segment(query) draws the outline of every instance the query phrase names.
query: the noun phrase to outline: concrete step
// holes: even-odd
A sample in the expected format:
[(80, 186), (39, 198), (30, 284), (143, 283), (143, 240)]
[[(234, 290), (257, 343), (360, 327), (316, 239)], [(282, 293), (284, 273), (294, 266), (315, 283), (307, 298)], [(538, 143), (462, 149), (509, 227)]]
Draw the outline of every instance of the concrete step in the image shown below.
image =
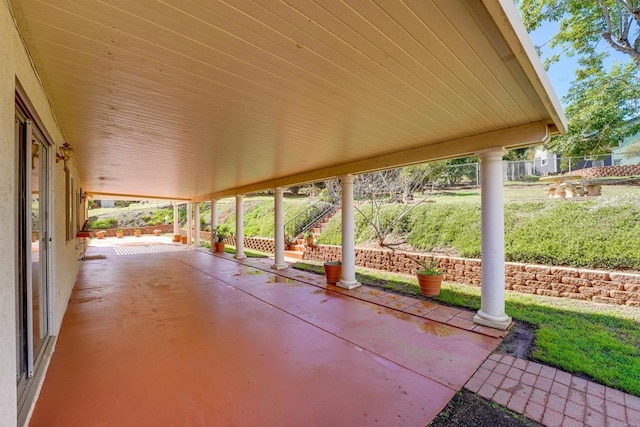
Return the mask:
[(302, 260), (303, 258), (304, 252), (297, 251), (291, 250), (285, 250), (284, 252), (284, 256), (287, 258), (298, 259)]

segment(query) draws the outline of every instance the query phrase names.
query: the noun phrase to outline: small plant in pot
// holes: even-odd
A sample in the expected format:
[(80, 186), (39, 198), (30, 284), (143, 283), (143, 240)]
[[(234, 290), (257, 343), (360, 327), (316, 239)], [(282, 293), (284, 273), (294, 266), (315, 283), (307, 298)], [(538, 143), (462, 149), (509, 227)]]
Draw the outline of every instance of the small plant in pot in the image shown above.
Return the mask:
[(141, 237), (141, 230), (139, 229), (135, 229), (134, 232), (134, 236), (137, 237)]
[(416, 270), (416, 273), (421, 292), (424, 296), (431, 297), (439, 295), (442, 281), (443, 281), (443, 272), (438, 268), (435, 260), (431, 259), (428, 263), (422, 260), (415, 261), (421, 265), (421, 269)]
[(104, 239), (106, 232), (107, 231), (102, 230), (94, 232), (97, 239)]
[(117, 229), (116, 232), (116, 237), (119, 238), (123, 238), (124, 234), (124, 233), (123, 229)]
[(327, 283), (331, 284), (335, 284), (341, 279), (341, 275), (342, 269), (340, 261), (328, 261), (324, 263), (324, 267)]
[(218, 253), (224, 252), (225, 244), (223, 240), (231, 234), (229, 228), (225, 225), (218, 225), (214, 230), (214, 251)]
[(308, 231), (304, 233), (304, 235), (306, 246), (311, 247), (315, 246), (314, 245), (314, 236), (311, 231)]

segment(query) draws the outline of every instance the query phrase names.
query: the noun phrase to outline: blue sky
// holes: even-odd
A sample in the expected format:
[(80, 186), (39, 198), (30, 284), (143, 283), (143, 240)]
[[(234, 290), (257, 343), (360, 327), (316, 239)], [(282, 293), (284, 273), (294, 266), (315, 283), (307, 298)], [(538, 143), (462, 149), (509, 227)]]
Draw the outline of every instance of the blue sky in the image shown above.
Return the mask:
[[(563, 106), (565, 105), (562, 99), (567, 93), (570, 85), (574, 78), (577, 67), (577, 62), (575, 57), (571, 58), (566, 56), (562, 56), (559, 63), (552, 64), (547, 73), (554, 89)], [(540, 28), (529, 34), (535, 46), (545, 45), (558, 30), (558, 23), (545, 23)], [(629, 59), (627, 56), (611, 49), (603, 39), (599, 45), (604, 50), (606, 49), (610, 54), (609, 58), (605, 61), (605, 65), (616, 61), (625, 62)], [(560, 49), (551, 50), (547, 45), (542, 50), (542, 59), (546, 58), (556, 52), (560, 52)]]

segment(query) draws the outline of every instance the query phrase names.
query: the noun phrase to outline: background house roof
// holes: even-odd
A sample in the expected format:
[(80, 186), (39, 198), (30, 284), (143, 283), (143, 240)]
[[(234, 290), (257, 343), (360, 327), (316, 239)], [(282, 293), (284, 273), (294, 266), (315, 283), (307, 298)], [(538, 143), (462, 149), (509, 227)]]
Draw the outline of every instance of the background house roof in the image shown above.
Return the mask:
[(564, 115), (511, 1), (486, 0), (344, 1), (190, 1), (113, 0), (87, 3), (68, 0), (11, 0), (14, 14), (66, 138), (73, 147), (83, 186), (89, 193), (198, 200), (435, 159), (466, 155), (491, 146), (515, 147), (545, 142), (550, 133), (566, 129)]

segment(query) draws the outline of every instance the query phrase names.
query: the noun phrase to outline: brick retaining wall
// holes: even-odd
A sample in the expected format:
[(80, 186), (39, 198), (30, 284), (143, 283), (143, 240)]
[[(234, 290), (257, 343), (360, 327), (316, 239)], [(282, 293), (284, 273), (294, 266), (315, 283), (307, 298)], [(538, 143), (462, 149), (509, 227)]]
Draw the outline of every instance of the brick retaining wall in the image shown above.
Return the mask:
[[(505, 289), (525, 293), (592, 301), (602, 303), (640, 307), (640, 274), (537, 265), (507, 262), (505, 266)], [(370, 249), (356, 248), (356, 265), (369, 268), (413, 275), (418, 266), (411, 258), (429, 261), (431, 256), (411, 254), (405, 252), (380, 249)], [(435, 256), (439, 268), (443, 270), (445, 281), (477, 286), (481, 285), (481, 260), (453, 257)], [(303, 259), (322, 261), (341, 261), (341, 246), (333, 245), (318, 245), (305, 251)], [(251, 237), (244, 237), (244, 247), (268, 253), (274, 253), (274, 242), (273, 238)], [(225, 243), (236, 246), (235, 235), (225, 238)], [(205, 232), (202, 232), (204, 241), (210, 238), (204, 236)]]
[(589, 178), (620, 176), (625, 176), (640, 175), (640, 165), (619, 165), (615, 166), (611, 166), (595, 167), (576, 170), (570, 172), (566, 175), (578, 175)]
[[(556, 267), (507, 262), (505, 266), (505, 289), (518, 292), (575, 299), (604, 303), (640, 307), (640, 274), (581, 269), (566, 267)], [(378, 249), (356, 249), (356, 264), (359, 266), (413, 275), (418, 265), (410, 258), (429, 260), (430, 256), (408, 254), (403, 252)], [(481, 283), (481, 260), (436, 256), (435, 260), (444, 273), (445, 281), (479, 286)], [(306, 250), (303, 259), (314, 260), (341, 260), (341, 246), (319, 245)]]
[(158, 229), (162, 230), (163, 234), (173, 232), (173, 224), (157, 224), (159, 225), (147, 226), (143, 227), (123, 228), (106, 229), (102, 230), (98, 229), (94, 229), (90, 230), (91, 237), (95, 237), (95, 233), (98, 231), (105, 231), (105, 237), (116, 237), (116, 230), (121, 229), (123, 230), (125, 236), (134, 236), (134, 230), (140, 229), (142, 234), (154, 234), (154, 230)]
[[(273, 238), (255, 237), (244, 237), (244, 247), (267, 253), (275, 253), (275, 243)], [(236, 240), (235, 236), (230, 236), (224, 239), (224, 241), (227, 244), (234, 246), (236, 245)]]

